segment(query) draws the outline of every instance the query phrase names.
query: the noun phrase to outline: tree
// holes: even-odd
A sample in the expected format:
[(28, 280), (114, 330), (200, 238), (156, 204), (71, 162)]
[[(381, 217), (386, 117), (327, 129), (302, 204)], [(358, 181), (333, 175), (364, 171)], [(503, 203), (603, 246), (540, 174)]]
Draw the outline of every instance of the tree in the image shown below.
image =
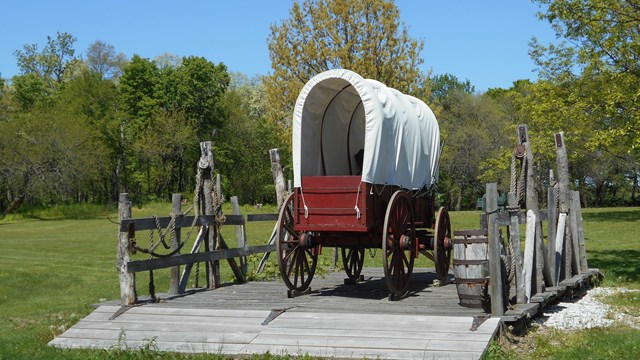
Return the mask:
[(24, 202), (46, 204), (78, 200), (77, 195), (93, 180), (100, 174), (101, 162), (95, 160), (101, 157), (99, 150), (91, 141), (90, 131), (83, 123), (73, 116), (66, 114), (63, 106), (52, 108), (37, 108), (27, 113), (18, 113), (3, 123), (3, 130), (0, 135), (0, 174), (2, 191), (0, 204), (7, 204), (4, 213), (11, 213), (20, 207)]
[[(243, 74), (234, 73), (230, 75), (232, 80), (228, 91), (224, 94), (223, 101), (225, 122), (221, 132), (214, 142), (216, 158), (216, 166), (223, 175), (223, 189), (226, 194), (236, 195), (242, 203), (258, 203), (275, 202), (275, 190), (272, 185), (272, 177), (269, 162), (269, 149), (283, 147), (275, 125), (267, 121), (265, 115), (267, 105), (261, 95), (263, 91), (263, 85), (257, 78), (249, 79)], [(283, 158), (288, 158), (287, 154), (283, 154)]]
[(73, 62), (77, 60), (73, 46), (77, 38), (67, 33), (58, 32), (55, 39), (47, 35), (47, 44), (40, 53), (37, 44), (24, 45), (23, 50), (17, 50), (13, 53), (17, 57), (17, 62), (22, 74), (34, 74), (46, 81), (48, 85), (53, 86), (62, 82), (63, 76)]
[(163, 100), (166, 109), (176, 109), (182, 112), (186, 117), (194, 122), (198, 132), (198, 138), (203, 141), (208, 139), (213, 130), (220, 127), (223, 120), (220, 103), (221, 99), (229, 84), (230, 79), (226, 66), (222, 63), (216, 65), (202, 57), (183, 57), (180, 65), (175, 70), (170, 67), (164, 70), (165, 77)]
[(126, 56), (122, 53), (116, 53), (114, 46), (99, 40), (90, 44), (85, 54), (86, 58), (85, 62), (90, 71), (97, 73), (103, 79), (108, 79), (110, 80), (119, 78), (123, 72), (123, 68), (127, 62)]
[[(392, 1), (384, 0), (304, 0), (294, 2), (290, 10), (290, 17), (279, 24), (273, 25), (268, 40), (268, 44), (273, 74), (265, 78), (266, 95), (269, 103), (268, 114), (269, 120), (285, 129), (289, 128), (292, 109), (301, 88), (311, 77), (325, 70), (336, 68), (346, 68), (354, 71), (366, 78), (375, 79), (404, 93), (411, 94), (421, 98), (426, 98), (425, 78), (417, 67), (423, 62), (420, 53), (423, 48), (423, 41), (414, 39), (410, 36), (407, 28), (400, 20), (400, 12)], [(288, 135), (290, 131), (283, 131)]]
[(640, 113), (636, 110), (640, 91), (640, 0), (535, 0), (547, 8), (538, 15), (551, 24), (562, 42), (545, 46), (532, 39), (530, 54), (539, 66), (540, 75), (549, 83), (543, 87), (558, 86), (568, 99), (546, 97), (544, 105), (559, 101), (568, 107), (565, 115), (580, 127), (593, 129), (590, 137), (581, 139), (589, 149), (605, 151), (618, 157), (633, 159), (636, 167), (640, 161)]
[(476, 198), (482, 195), (485, 182), (499, 182), (500, 187), (504, 189), (508, 188), (508, 184), (500, 183), (503, 179), (500, 173), (495, 172), (491, 159), (500, 158), (509, 144), (509, 135), (503, 130), (508, 126), (507, 117), (498, 103), (490, 97), (479, 94), (471, 94), (463, 91), (471, 88), (450, 82), (448, 77), (446, 83), (453, 84), (452, 89), (441, 102), (447, 104), (442, 110), (438, 118), (442, 136), (445, 145), (441, 159), (441, 174), (438, 186), (443, 205), (459, 210), (466, 208), (472, 208), (475, 204)]

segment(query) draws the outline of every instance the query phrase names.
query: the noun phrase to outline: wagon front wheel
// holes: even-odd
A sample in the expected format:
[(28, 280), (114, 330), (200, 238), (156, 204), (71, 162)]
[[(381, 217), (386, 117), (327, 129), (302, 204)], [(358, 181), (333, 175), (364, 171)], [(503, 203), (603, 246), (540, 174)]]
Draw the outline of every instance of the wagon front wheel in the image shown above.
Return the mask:
[(302, 234), (294, 229), (294, 215), (295, 211), (293, 194), (291, 194), (283, 204), (279, 215), (276, 241), (279, 269), (285, 285), (291, 290), (302, 292), (308, 288), (314, 275), (316, 267), (318, 255), (317, 247), (309, 246), (305, 241), (301, 241)]
[(363, 267), (364, 262), (365, 248), (347, 248), (343, 247), (341, 249), (343, 265), (346, 273), (349, 279), (355, 280), (359, 278)]
[(444, 283), (447, 279), (451, 260), (451, 224), (449, 215), (446, 208), (443, 207), (439, 209), (437, 214), (434, 232), (434, 255), (437, 278)]
[(415, 224), (412, 204), (411, 199), (406, 192), (398, 190), (394, 193), (387, 208), (384, 223), (382, 240), (383, 266), (387, 284), (390, 292), (397, 297), (401, 297), (405, 295), (408, 290), (410, 279), (413, 269), (416, 248), (415, 247)]

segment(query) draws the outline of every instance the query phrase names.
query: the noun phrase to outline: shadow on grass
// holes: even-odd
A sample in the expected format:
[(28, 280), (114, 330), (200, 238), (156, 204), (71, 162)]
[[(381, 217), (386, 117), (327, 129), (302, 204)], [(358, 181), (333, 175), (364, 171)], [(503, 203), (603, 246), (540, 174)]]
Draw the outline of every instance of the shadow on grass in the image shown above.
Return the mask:
[(583, 220), (586, 222), (635, 222), (640, 221), (640, 209), (635, 209), (633, 210), (628, 210), (622, 211), (618, 210), (606, 211), (606, 210), (595, 212), (583, 212)]
[(605, 251), (588, 251), (588, 264), (590, 268), (598, 268), (604, 273), (605, 278), (616, 283), (633, 283), (640, 284), (640, 250), (607, 250)]

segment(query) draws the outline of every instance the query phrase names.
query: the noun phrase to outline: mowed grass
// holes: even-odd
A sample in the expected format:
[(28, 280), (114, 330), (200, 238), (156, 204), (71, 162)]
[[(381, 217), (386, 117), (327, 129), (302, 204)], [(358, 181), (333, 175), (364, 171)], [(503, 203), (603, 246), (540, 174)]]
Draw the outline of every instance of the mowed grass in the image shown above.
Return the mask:
[[(86, 216), (86, 219), (62, 219), (54, 212), (40, 220), (16, 218), (0, 221), (0, 351), (0, 359), (103, 359), (120, 358), (143, 359), (180, 359), (184, 355), (159, 353), (151, 351), (91, 350), (63, 350), (51, 348), (46, 345), (54, 336), (61, 333), (92, 311), (92, 304), (119, 298), (118, 277), (115, 266), (118, 227), (113, 222), (118, 216), (114, 213)], [(618, 208), (614, 209), (584, 209), (584, 215), (586, 240), (590, 267), (600, 268), (605, 275), (604, 285), (640, 288), (640, 208)], [(537, 346), (527, 355), (531, 358), (582, 358), (584, 347), (594, 348), (594, 358), (607, 358), (606, 354), (619, 358), (628, 358), (629, 354), (637, 354), (637, 345), (640, 341), (640, 331), (624, 327), (618, 327), (613, 329), (589, 330), (564, 337), (560, 347), (551, 339), (541, 334)], [(266, 242), (273, 229), (273, 222), (248, 223), (247, 229), (249, 244), (256, 245)], [(450, 212), (453, 229), (478, 228), (480, 212)], [(133, 217), (143, 217), (152, 215), (167, 216), (171, 207), (169, 203), (133, 208)], [(168, 284), (168, 271), (160, 270), (155, 273), (157, 292), (166, 292)], [(223, 235), (231, 247), (236, 243), (234, 226), (224, 226)], [(148, 277), (144, 272), (138, 275), (138, 293), (145, 297)], [(231, 272), (225, 262), (221, 262), (223, 280), (232, 281)], [(332, 249), (325, 249), (322, 262), (325, 266), (333, 262)], [(267, 273), (278, 277), (276, 261), (272, 255)], [(256, 209), (245, 206), (242, 213), (273, 212), (273, 208)], [(366, 256), (374, 262), (369, 266), (378, 266), (382, 254), (374, 252), (374, 257)], [(422, 256), (416, 266), (434, 266)], [(512, 353), (497, 351), (498, 358), (514, 357)], [(138, 240), (143, 247), (149, 236), (141, 233)], [(196, 355), (192, 358), (223, 358), (218, 355)], [(259, 358), (274, 358), (267, 354)], [(232, 212), (225, 206), (225, 214)]]

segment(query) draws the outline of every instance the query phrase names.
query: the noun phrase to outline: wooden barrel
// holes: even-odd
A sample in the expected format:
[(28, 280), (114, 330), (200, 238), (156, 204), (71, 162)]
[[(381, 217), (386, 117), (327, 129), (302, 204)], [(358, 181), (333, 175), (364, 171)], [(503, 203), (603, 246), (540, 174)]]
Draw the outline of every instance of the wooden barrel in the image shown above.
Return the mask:
[(488, 292), (489, 272), (488, 247), (488, 238), (486, 229), (476, 229), (472, 230), (462, 230), (454, 231), (453, 247), (454, 253), (453, 263), (456, 286), (460, 301), (461, 306), (476, 308), (490, 309)]

